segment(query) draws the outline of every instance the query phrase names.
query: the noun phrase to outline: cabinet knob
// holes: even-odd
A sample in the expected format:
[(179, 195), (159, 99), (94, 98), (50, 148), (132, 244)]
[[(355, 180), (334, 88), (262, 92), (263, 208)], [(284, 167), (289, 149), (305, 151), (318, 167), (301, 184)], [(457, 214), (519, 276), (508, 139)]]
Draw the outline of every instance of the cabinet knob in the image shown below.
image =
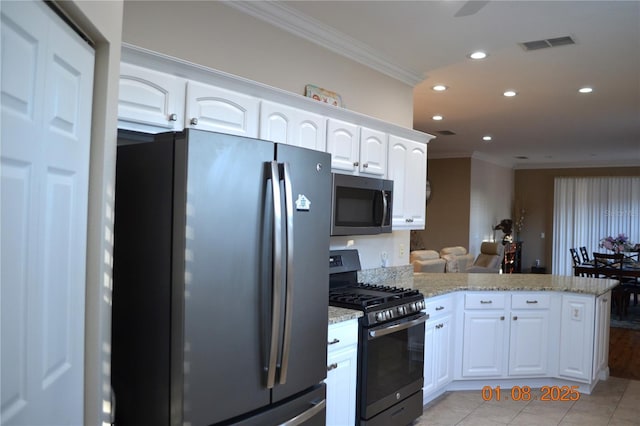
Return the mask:
[(190, 122), (193, 125), (197, 125), (198, 123), (198, 118), (195, 117), (191, 119)]
[(358, 163), (357, 161), (353, 163), (354, 168), (355, 167), (358, 167), (359, 165), (359, 161)]
[(177, 114), (175, 113), (173, 113), (169, 115), (169, 121), (175, 121), (173, 122), (177, 121)]
[(368, 168), (368, 163), (364, 163), (363, 166), (363, 168)]
[(408, 223), (412, 223), (413, 222), (413, 218), (407, 218), (404, 220)]
[(330, 371), (337, 368), (338, 366), (338, 364), (337, 363), (333, 363), (331, 364), (327, 367), (327, 371)]
[(518, 319), (517, 315), (516, 317), (515, 315), (513, 318), (514, 321)]
[(505, 320), (505, 318), (506, 317), (502, 316), (501, 315), (500, 320)]
[(340, 340), (336, 338), (335, 337), (332, 341), (328, 342), (328, 345), (332, 345), (340, 342)]

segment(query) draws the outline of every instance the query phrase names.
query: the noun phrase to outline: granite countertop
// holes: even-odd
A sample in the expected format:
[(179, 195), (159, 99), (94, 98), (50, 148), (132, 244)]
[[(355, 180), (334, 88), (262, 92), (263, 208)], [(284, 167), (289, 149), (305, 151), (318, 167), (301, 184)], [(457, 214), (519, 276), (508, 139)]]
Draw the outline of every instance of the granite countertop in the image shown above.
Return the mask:
[(425, 297), (432, 297), (456, 291), (557, 291), (587, 294), (598, 296), (605, 293), (619, 284), (618, 280), (567, 276), (562, 276), (547, 274), (480, 274), (458, 273), (415, 273), (413, 277), (413, 287), (423, 293)]
[(329, 306), (328, 311), (328, 323), (329, 325), (361, 317), (364, 314), (360, 311), (347, 309)]

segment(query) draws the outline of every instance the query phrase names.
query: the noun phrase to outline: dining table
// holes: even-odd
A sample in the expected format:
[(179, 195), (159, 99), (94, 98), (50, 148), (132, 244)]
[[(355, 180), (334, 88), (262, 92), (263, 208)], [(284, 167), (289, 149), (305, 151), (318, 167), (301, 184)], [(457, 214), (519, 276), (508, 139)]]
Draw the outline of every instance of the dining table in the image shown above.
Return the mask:
[(597, 267), (592, 263), (584, 263), (574, 266), (574, 276), (592, 276), (599, 277), (603, 276), (615, 278), (621, 277), (636, 278), (640, 278), (640, 262), (623, 262), (622, 268), (601, 267)]

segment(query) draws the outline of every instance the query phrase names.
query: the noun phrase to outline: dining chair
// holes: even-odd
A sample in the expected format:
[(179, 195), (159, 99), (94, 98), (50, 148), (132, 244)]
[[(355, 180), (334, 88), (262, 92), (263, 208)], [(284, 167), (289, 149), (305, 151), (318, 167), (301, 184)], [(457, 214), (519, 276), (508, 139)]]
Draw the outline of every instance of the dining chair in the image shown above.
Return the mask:
[(590, 260), (586, 246), (583, 246), (579, 248), (582, 258), (582, 262), (584, 263), (588, 263), (592, 260)]
[(574, 266), (580, 266), (581, 262), (581, 260), (576, 249), (575, 248), (571, 248), (569, 249), (572, 257), (573, 265)]
[[(610, 278), (619, 280), (620, 284), (612, 289), (612, 299), (613, 303), (612, 310), (614, 307), (620, 319), (627, 314), (630, 301), (630, 296), (633, 292), (631, 286), (624, 281), (622, 274), (622, 270), (624, 257), (624, 253), (601, 253), (593, 252), (593, 257), (595, 272), (595, 277)], [(607, 270), (606, 275), (602, 271), (598, 273), (599, 268), (601, 270)], [(611, 270), (615, 271), (619, 271), (619, 275), (614, 274)]]

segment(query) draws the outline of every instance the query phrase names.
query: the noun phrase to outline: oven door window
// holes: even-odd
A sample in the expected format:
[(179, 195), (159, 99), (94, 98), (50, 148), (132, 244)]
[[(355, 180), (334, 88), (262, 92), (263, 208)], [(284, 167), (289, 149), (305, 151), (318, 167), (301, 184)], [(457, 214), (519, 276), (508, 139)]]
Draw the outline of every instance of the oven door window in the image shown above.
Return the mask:
[(425, 324), (421, 323), (412, 327), (372, 339), (363, 339), (364, 349), (363, 356), (366, 356), (366, 372), (362, 372), (364, 380), (363, 386), (366, 393), (366, 406), (374, 403), (396, 392), (402, 388), (423, 379)]
[(383, 215), (383, 207), (382, 192), (378, 190), (365, 189), (346, 187), (336, 187), (336, 204), (334, 221), (336, 226), (362, 227), (381, 226)]

